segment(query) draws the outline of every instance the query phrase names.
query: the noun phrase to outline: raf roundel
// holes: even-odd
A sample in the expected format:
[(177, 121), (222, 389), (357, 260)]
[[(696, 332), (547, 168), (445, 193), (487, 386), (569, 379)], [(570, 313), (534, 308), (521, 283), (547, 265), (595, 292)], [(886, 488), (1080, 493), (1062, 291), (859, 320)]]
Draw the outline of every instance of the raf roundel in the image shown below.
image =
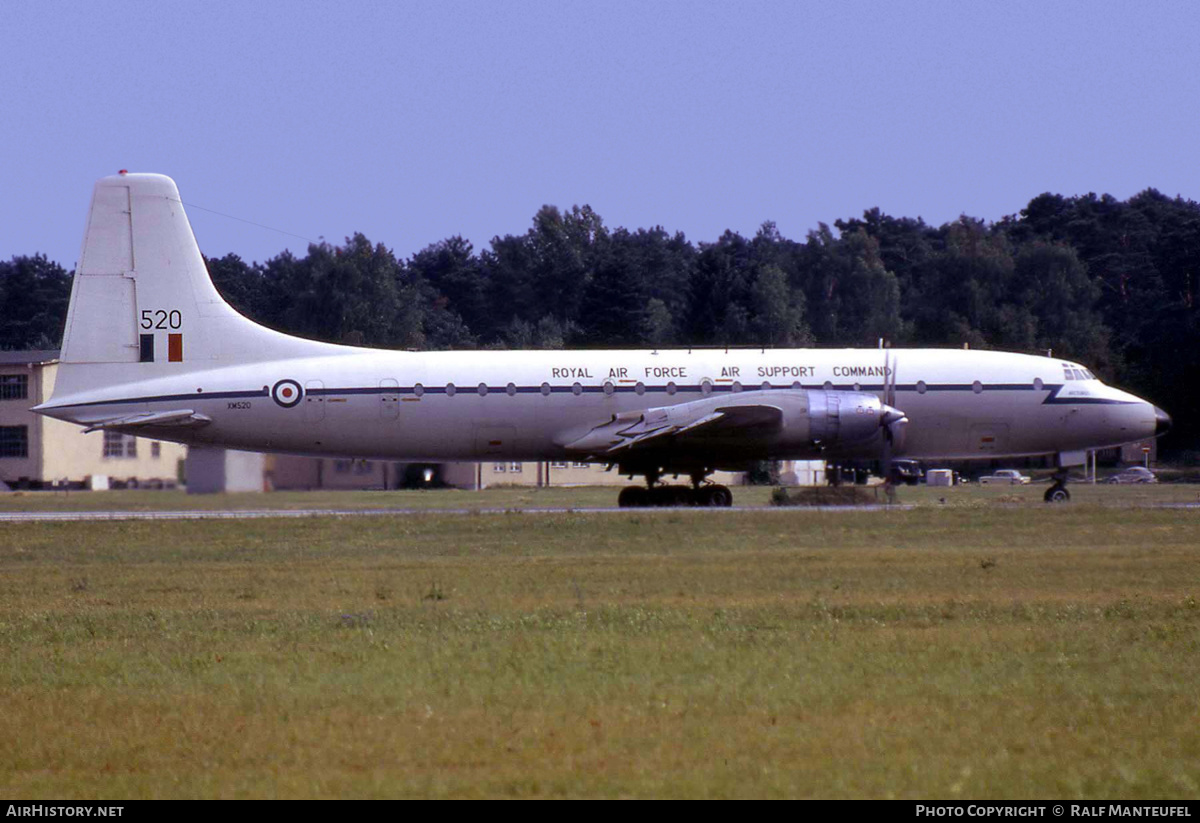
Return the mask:
[(302, 400), (303, 392), (298, 382), (290, 379), (285, 379), (277, 382), (271, 390), (272, 399), (279, 405), (285, 408), (290, 408), (295, 406)]

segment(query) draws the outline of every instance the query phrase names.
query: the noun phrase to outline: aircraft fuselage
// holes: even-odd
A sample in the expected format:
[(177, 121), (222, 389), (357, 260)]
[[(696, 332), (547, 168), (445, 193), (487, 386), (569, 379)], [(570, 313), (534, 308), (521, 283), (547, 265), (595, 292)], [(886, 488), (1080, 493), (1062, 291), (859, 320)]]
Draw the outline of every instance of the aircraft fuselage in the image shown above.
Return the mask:
[[(344, 348), (345, 354), (289, 359), (198, 371), (102, 388), (73, 397), (57, 398), (44, 412), (82, 424), (118, 416), (186, 407), (212, 420), (201, 428), (146, 427), (143, 433), (163, 439), (257, 450), (411, 460), (553, 460), (572, 456), (564, 446), (597, 423), (621, 412), (767, 391), (864, 392), (883, 398), (894, 368), (894, 402), (910, 420), (904, 455), (916, 458), (964, 459), (1046, 454), (1116, 445), (1156, 434), (1156, 410), (1151, 404), (1088, 376), (1082, 369), (1058, 359), (1000, 352), (954, 350), (684, 349), (654, 351), (412, 352)], [(831, 446), (803, 439), (770, 449), (774, 458), (867, 457), (864, 447)], [(742, 443), (737, 453), (745, 461), (764, 457)]]

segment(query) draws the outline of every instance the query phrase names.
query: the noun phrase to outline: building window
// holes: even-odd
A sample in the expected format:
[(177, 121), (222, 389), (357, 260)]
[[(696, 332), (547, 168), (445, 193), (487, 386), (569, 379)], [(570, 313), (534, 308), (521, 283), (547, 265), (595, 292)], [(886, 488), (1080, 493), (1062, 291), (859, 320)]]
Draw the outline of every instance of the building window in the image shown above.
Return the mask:
[(493, 468), (494, 473), (505, 473), (507, 469), (506, 463), (494, 463)]
[(28, 398), (28, 375), (24, 374), (9, 374), (7, 375), (0, 375), (0, 400), (23, 400)]
[(519, 462), (511, 462), (509, 466), (509, 471), (513, 473), (523, 473), (523, 463)]
[(575, 462), (572, 464), (574, 468), (590, 468), (591, 464), (584, 462)]
[(153, 441), (151, 444), (151, 457), (158, 460), (161, 456), (161, 443), (157, 441)]
[(0, 426), (0, 458), (28, 458), (28, 426)]
[(110, 430), (104, 430), (104, 436), (103, 457), (108, 458), (137, 458), (137, 443), (135, 437)]
[(550, 462), (550, 469), (564, 469), (568, 468), (568, 463), (564, 461), (554, 461)]

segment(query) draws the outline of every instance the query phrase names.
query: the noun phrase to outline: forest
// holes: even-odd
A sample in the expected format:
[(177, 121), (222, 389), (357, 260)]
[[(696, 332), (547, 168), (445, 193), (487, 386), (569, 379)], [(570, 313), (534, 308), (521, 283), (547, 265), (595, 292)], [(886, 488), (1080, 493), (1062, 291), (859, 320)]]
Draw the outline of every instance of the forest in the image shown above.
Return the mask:
[[(992, 223), (965, 216), (939, 227), (870, 209), (858, 218), (822, 223), (802, 240), (787, 239), (768, 221), (751, 238), (729, 230), (713, 242), (698, 242), (660, 228), (609, 228), (590, 207), (542, 207), (524, 234), (497, 236), (481, 251), (457, 235), (434, 243), (405, 260), (359, 233), (341, 244), (311, 244), (303, 258), (286, 251), (260, 264), (231, 254), (206, 260), (217, 288), (245, 315), (281, 331), (323, 340), (376, 347), (418, 349), (656, 347), (714, 345), (785, 347), (877, 346), (881, 338), (898, 347), (984, 348), (1054, 355), (1084, 363), (1105, 380), (1153, 401), (1174, 416), (1175, 427), (1161, 445), (1163, 458), (1192, 462), (1200, 455), (1200, 327), (1200, 203), (1148, 189), (1124, 201), (1109, 196), (1040, 194), (1019, 213)], [(36, 253), (0, 262), (0, 349), (58, 348), (65, 319), (72, 272)]]

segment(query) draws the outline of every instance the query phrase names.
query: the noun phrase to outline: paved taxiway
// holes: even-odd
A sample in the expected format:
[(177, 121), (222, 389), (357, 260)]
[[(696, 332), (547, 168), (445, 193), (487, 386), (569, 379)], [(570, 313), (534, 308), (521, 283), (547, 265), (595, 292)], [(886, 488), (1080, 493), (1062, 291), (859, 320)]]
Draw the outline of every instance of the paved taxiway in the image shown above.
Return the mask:
[(580, 514), (709, 512), (784, 512), (797, 510), (835, 512), (879, 512), (891, 510), (911, 510), (913, 505), (875, 506), (758, 507), (735, 507), (723, 508), (693, 507), (628, 509), (613, 508), (531, 508), (387, 509), (355, 510), (320, 509), (278, 510), (112, 511), (45, 512), (14, 512), (0, 513), (0, 522), (122, 521), (127, 520), (227, 520), (281, 518), (394, 516), (427, 515), (532, 514)]

